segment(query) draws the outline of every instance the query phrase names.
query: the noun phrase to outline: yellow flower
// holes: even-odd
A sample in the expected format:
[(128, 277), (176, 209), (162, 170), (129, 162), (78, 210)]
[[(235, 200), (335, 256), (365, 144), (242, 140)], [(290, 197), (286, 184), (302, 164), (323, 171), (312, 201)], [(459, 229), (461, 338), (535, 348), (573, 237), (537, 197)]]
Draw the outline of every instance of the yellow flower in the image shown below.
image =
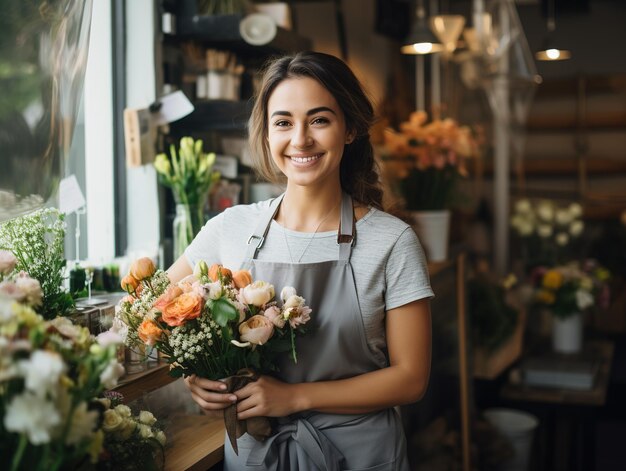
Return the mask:
[(154, 166), (157, 172), (161, 174), (169, 177), (171, 172), (171, 165), (169, 160), (165, 154), (158, 154), (155, 159)]
[(556, 298), (554, 292), (546, 289), (542, 289), (537, 292), (536, 297), (539, 302), (550, 305), (554, 303)]
[(563, 282), (563, 276), (559, 271), (555, 270), (550, 270), (545, 273), (543, 278), (542, 285), (545, 288), (549, 289), (556, 290), (560, 288)]

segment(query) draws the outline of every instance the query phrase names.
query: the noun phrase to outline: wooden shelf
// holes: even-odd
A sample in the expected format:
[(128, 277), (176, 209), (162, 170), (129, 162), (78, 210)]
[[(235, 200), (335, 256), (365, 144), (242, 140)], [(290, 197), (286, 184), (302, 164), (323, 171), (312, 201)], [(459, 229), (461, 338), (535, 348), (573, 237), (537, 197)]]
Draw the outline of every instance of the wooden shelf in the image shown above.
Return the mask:
[(189, 133), (194, 131), (199, 132), (210, 130), (231, 131), (245, 131), (247, 127), (247, 122), (252, 109), (252, 101), (203, 100), (194, 103), (195, 108), (193, 112), (185, 117), (177, 121), (170, 124), (171, 129), (174, 134), (178, 134), (178, 131)]
[(140, 398), (145, 394), (160, 388), (178, 379), (169, 375), (169, 365), (162, 363), (154, 366), (150, 366), (147, 370), (131, 374), (125, 375), (114, 390), (120, 393), (124, 396), (124, 402), (128, 403)]
[[(576, 175), (580, 172), (579, 163), (577, 157), (573, 156), (569, 158), (558, 157), (542, 157), (524, 158), (523, 165), (524, 174), (528, 176), (570, 177)], [(606, 176), (612, 176), (626, 173), (626, 160), (621, 160), (605, 158), (587, 157), (585, 161), (587, 175)], [(493, 175), (493, 161), (485, 161), (483, 169), (484, 175), (489, 176)], [(515, 168), (511, 165), (511, 174), (515, 174)]]
[(174, 416), (165, 431), (167, 439), (165, 451), (165, 471), (203, 471), (208, 469), (224, 459), (224, 444), (225, 430), (222, 418), (199, 415), (191, 416)]

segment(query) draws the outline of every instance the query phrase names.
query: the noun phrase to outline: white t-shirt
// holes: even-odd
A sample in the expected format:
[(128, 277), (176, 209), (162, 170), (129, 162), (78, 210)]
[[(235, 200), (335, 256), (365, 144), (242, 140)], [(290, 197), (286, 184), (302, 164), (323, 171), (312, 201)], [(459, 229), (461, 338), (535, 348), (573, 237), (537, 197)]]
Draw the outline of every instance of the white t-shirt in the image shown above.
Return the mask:
[[(389, 364), (386, 357), (385, 316), (387, 311), (420, 299), (433, 296), (423, 250), (413, 229), (401, 220), (373, 207), (356, 224), (356, 242), (353, 248), (350, 261), (352, 267), (368, 345), (382, 364)], [(269, 206), (271, 199), (253, 204), (236, 206), (226, 210), (207, 222), (185, 252), (186, 258), (192, 267), (202, 259), (209, 264), (218, 263), (232, 270), (240, 269), (244, 261), (248, 239), (256, 227), (259, 217)], [(257, 256), (259, 260), (289, 263), (301, 259), (301, 264), (338, 259), (337, 231), (323, 232), (314, 234), (291, 231), (272, 221), (264, 243)]]

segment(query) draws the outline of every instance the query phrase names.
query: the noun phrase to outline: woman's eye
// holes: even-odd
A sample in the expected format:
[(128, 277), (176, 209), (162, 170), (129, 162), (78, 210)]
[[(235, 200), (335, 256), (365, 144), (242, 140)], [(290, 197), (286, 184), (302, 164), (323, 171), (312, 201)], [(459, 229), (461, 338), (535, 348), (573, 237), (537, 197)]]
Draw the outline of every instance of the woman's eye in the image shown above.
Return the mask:
[(317, 117), (319, 118), (315, 118), (312, 123), (315, 124), (325, 124), (329, 123), (329, 120), (327, 118), (323, 117)]
[(288, 121), (284, 120), (279, 120), (274, 123), (274, 126), (279, 127), (285, 127), (289, 125), (290, 124)]

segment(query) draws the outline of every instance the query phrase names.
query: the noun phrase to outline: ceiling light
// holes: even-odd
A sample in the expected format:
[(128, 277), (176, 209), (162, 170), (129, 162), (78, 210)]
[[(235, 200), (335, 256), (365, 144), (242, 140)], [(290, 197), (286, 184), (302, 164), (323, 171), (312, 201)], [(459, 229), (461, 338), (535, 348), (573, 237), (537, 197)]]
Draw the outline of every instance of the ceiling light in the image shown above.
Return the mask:
[(422, 0), (419, 0), (416, 12), (417, 19), (412, 28), (406, 42), (406, 45), (401, 48), (401, 52), (405, 54), (429, 54), (443, 51), (444, 47), (435, 36), (428, 26), (426, 19), (425, 11)]
[(554, 34), (556, 27), (555, 21), (554, 0), (550, 0), (548, 6), (547, 35), (541, 49), (535, 53), (535, 58), (540, 61), (556, 61), (571, 59), (571, 53), (569, 50), (558, 47), (555, 43)]

